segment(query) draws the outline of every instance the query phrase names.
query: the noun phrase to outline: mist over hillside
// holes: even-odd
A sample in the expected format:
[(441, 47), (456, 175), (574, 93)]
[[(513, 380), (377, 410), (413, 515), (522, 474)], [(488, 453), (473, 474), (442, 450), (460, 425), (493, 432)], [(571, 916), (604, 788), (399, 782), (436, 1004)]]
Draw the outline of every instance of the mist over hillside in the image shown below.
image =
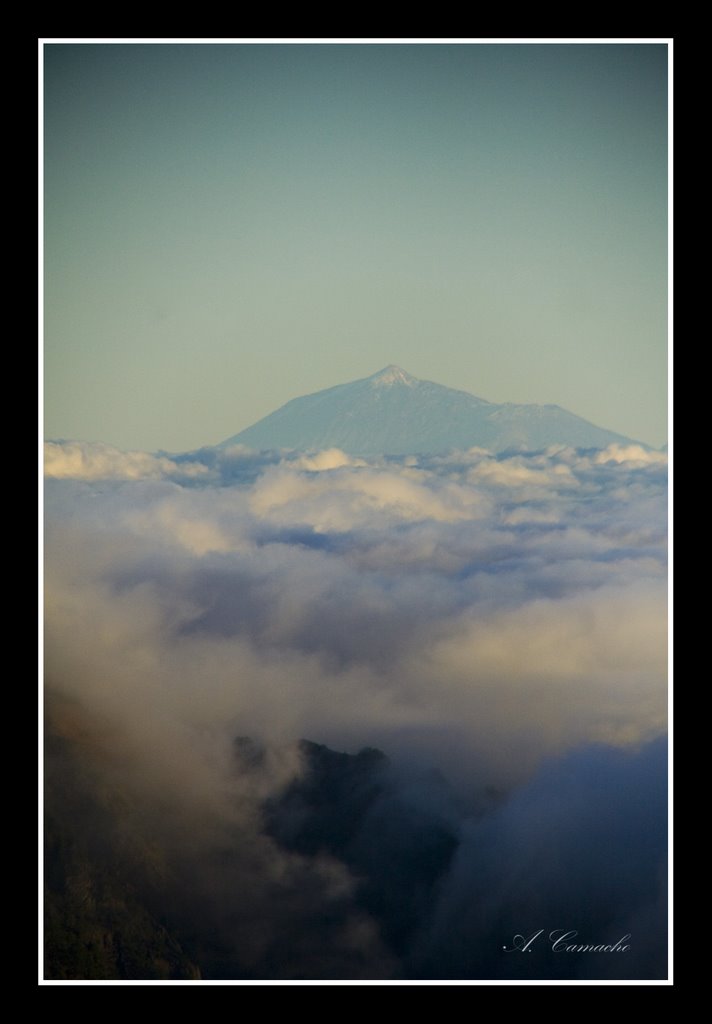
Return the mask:
[[(47, 446), (46, 517), (47, 865), (47, 972), (57, 978), (389, 979), (660, 978), (666, 974), (666, 455), (633, 445), (584, 450), (560, 446), (535, 454), (494, 454), (477, 448), (441, 455), (357, 457), (339, 450), (282, 453), (231, 446), (172, 456), (122, 452), (105, 445), (56, 441)], [(582, 943), (613, 944), (630, 932), (630, 949), (621, 954), (554, 953), (546, 936), (555, 929), (576, 930)], [(530, 956), (510, 949), (516, 937), (542, 930)]]

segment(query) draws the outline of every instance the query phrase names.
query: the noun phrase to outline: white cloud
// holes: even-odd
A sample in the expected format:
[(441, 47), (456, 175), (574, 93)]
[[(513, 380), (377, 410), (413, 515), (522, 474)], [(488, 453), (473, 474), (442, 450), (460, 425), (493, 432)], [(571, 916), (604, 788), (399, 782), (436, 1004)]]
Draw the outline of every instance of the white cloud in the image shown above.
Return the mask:
[(348, 455), (336, 447), (317, 452), (313, 455), (305, 455), (297, 457), (292, 464), (296, 468), (316, 472), (320, 472), (348, 466), (366, 466), (366, 461)]
[(526, 497), (534, 497), (547, 494), (552, 487), (561, 488), (565, 486), (576, 487), (578, 482), (569, 467), (563, 463), (552, 461), (543, 468), (521, 457), (514, 457), (506, 460), (483, 459), (467, 473), (467, 479), (474, 484), (496, 485), (512, 488), (526, 488)]
[(206, 467), (198, 463), (184, 463), (180, 466), (169, 458), (138, 451), (124, 452), (100, 442), (65, 441), (61, 442), (44, 442), (44, 471), (47, 478), (69, 478), (85, 480), (118, 479), (132, 480), (158, 479), (175, 474), (188, 478), (205, 476), (208, 472)]
[(668, 462), (666, 453), (647, 449), (635, 444), (623, 445), (614, 443), (597, 453), (592, 460), (597, 464), (604, 464), (608, 462), (623, 463), (631, 463), (643, 465), (664, 465)]
[(267, 470), (256, 484), (251, 495), (251, 506), (255, 514), (277, 521), (308, 524), (321, 531), (332, 530), (342, 532), (371, 525), (384, 525), (389, 522), (430, 520), (438, 522), (450, 522), (482, 516), (487, 506), (484, 499), (472, 488), (462, 483), (444, 482), (425, 471), (409, 467), (389, 469), (358, 465), (317, 477), (298, 472), (291, 464)]

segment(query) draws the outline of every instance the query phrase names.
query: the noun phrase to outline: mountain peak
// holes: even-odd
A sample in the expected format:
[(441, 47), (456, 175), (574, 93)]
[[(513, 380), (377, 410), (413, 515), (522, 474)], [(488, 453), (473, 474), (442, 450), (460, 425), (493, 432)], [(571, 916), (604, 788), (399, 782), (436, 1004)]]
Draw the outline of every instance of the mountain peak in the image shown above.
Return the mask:
[(584, 448), (602, 448), (611, 443), (628, 443), (628, 439), (595, 426), (555, 406), (494, 404), (471, 394), (414, 377), (392, 363), (375, 374), (290, 400), (265, 418), (223, 442), (223, 446), (242, 444), (262, 450), (283, 448), (305, 451), (319, 451), (334, 448), (353, 455), (389, 455), (436, 454), (478, 447), (498, 452), (514, 449), (540, 451), (555, 443)]
[(395, 384), (402, 384), (408, 386), (413, 386), (419, 381), (400, 367), (394, 364), (390, 364), (377, 373), (368, 378), (373, 386), (391, 386)]

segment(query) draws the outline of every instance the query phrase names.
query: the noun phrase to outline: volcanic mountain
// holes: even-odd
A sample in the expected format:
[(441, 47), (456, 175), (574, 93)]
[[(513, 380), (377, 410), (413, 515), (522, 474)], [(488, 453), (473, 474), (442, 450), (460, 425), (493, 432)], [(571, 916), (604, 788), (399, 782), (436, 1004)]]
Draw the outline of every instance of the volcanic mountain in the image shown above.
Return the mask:
[(414, 453), (433, 454), (478, 446), (497, 452), (512, 449), (536, 451), (553, 444), (563, 444), (580, 448), (602, 448), (614, 442), (630, 443), (630, 439), (596, 426), (556, 405), (492, 403), (468, 393), (416, 378), (397, 366), (390, 365), (374, 375), (293, 399), (256, 423), (221, 443), (220, 447), (241, 444), (258, 449), (282, 448), (304, 450), (337, 448), (354, 455), (401, 455)]

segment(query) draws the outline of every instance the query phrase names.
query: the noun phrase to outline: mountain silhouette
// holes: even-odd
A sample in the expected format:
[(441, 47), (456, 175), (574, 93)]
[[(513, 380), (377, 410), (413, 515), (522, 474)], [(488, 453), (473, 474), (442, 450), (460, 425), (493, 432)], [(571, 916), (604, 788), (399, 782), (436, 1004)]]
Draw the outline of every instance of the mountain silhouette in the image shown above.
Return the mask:
[(497, 452), (513, 449), (536, 451), (558, 443), (579, 448), (602, 448), (614, 442), (631, 443), (629, 438), (598, 427), (556, 405), (492, 403), (471, 394), (417, 378), (392, 363), (372, 376), (295, 398), (248, 428), (222, 442), (220, 448), (240, 443), (255, 449), (284, 448), (302, 450), (337, 448), (354, 455), (436, 454), (478, 446)]

